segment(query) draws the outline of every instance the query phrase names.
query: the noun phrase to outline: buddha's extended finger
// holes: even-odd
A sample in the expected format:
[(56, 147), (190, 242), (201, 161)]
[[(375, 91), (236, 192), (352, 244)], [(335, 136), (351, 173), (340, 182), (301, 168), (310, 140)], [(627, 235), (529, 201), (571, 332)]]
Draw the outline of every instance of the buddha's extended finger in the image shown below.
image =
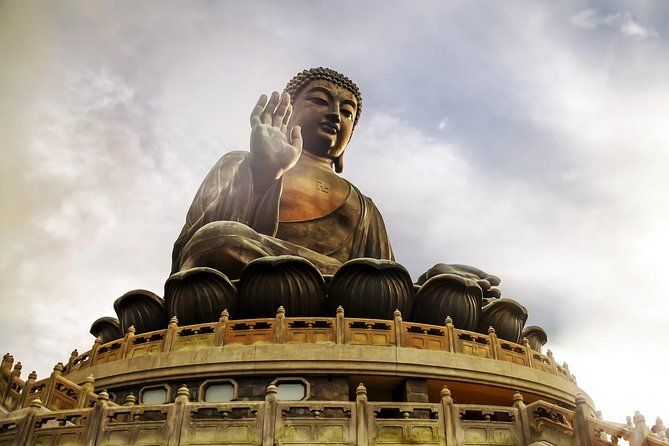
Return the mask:
[(288, 138), (290, 137), (290, 136), (287, 131), (288, 127), (288, 123), (289, 123), (293, 108), (292, 109), (292, 104), (289, 104), (285, 116), (284, 114), (283, 122), (281, 128), (282, 133)]
[(259, 98), (251, 113), (250, 118), (250, 122), (252, 127), (256, 125), (261, 123), (260, 116), (267, 103), (268, 97), (263, 93)]
[(303, 142), (301, 132), (301, 127), (299, 126), (294, 126), (291, 130), (291, 145), (292, 145), (301, 151), (302, 150)]
[(280, 98), (279, 94), (275, 90), (272, 94), (269, 100), (260, 116), (261, 122), (264, 124), (272, 124), (272, 116), (275, 110)]
[(280, 101), (276, 110), (273, 114), (272, 119), (272, 125), (275, 127), (281, 127), (285, 115), (290, 104), (290, 99), (287, 93), (283, 93), (281, 97)]

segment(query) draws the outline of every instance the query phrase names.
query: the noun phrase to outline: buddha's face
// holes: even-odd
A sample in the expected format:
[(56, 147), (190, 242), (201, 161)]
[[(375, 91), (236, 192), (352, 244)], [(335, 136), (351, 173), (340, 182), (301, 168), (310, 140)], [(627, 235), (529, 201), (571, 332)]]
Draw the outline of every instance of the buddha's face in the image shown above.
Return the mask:
[(357, 111), (357, 101), (354, 94), (345, 88), (326, 80), (315, 80), (310, 82), (292, 99), (293, 113), (291, 119), (290, 126), (301, 125), (304, 151), (305, 150), (315, 155), (334, 159), (343, 153), (351, 137)]

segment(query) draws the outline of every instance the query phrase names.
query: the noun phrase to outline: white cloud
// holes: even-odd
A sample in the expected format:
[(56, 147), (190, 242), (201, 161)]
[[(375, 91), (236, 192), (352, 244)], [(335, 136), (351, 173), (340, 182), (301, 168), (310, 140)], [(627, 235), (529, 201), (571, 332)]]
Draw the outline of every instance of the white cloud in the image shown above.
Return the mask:
[(451, 122), (449, 118), (448, 117), (444, 117), (444, 118), (440, 120), (437, 126), (437, 129), (441, 131), (444, 131), (450, 128), (451, 126)]
[(657, 37), (658, 35), (656, 31), (650, 28), (646, 28), (633, 19), (629, 13), (600, 14), (596, 9), (588, 8), (580, 11), (571, 17), (568, 21), (575, 27), (591, 30), (604, 26), (620, 31), (624, 35), (635, 38), (644, 39), (650, 37)]

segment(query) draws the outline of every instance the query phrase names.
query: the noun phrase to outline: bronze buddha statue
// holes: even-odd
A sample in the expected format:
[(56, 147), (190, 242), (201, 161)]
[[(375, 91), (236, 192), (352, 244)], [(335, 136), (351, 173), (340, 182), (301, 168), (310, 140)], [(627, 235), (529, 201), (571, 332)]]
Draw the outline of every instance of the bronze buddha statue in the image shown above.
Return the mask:
[[(504, 338), (518, 342), (527, 316), (526, 308), (511, 299), (500, 299), (498, 278), (471, 266), (437, 264), (421, 276), (415, 285), (405, 268), (396, 263), (381, 214), (370, 198), (337, 174), (342, 172), (345, 150), (361, 114), (362, 98), (358, 87), (344, 75), (328, 68), (314, 68), (301, 72), (289, 81), (283, 93), (260, 97), (251, 113), (250, 150), (225, 153), (212, 168), (199, 188), (187, 214), (185, 225), (174, 245), (171, 275), (165, 285), (164, 301), (149, 291), (136, 290), (120, 297), (114, 305), (124, 331), (132, 323), (146, 331), (160, 328), (170, 316), (177, 316), (182, 325), (215, 321), (225, 308), (234, 319), (273, 316), (280, 305), (289, 316), (322, 316), (333, 313), (342, 305), (349, 317), (392, 319), (395, 310), (400, 309), (403, 319), (441, 325), (447, 316), (461, 329), (484, 332), (492, 325)], [(100, 320), (94, 331), (108, 333), (115, 330), (113, 322)]]
[(200, 187), (187, 214), (186, 223), (174, 246), (172, 272), (183, 271), (195, 267), (211, 267), (234, 279), (239, 278), (244, 267), (254, 259), (268, 256), (291, 255), (302, 257), (314, 264), (322, 274), (332, 274), (347, 260), (363, 257), (393, 259), (392, 251), (381, 215), (373, 202), (350, 183), (336, 174), (342, 172), (344, 153), (360, 115), (362, 101), (358, 87), (344, 75), (324, 67), (303, 71), (291, 80), (282, 94), (275, 92), (268, 98), (262, 95), (251, 113), (250, 152), (228, 152), (213, 167)]

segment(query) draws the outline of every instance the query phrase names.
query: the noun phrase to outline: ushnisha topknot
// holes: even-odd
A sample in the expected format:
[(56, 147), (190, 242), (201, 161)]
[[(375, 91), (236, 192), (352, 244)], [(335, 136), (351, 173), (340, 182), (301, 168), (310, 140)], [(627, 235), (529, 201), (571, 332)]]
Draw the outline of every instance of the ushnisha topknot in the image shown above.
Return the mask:
[(292, 78), (287, 84), (283, 93), (288, 93), (293, 99), (310, 81), (317, 80), (326, 80), (345, 88), (355, 95), (357, 102), (357, 110), (353, 126), (354, 129), (361, 114), (362, 104), (362, 99), (360, 91), (356, 84), (346, 76), (330, 68), (318, 67), (308, 69), (301, 72)]

